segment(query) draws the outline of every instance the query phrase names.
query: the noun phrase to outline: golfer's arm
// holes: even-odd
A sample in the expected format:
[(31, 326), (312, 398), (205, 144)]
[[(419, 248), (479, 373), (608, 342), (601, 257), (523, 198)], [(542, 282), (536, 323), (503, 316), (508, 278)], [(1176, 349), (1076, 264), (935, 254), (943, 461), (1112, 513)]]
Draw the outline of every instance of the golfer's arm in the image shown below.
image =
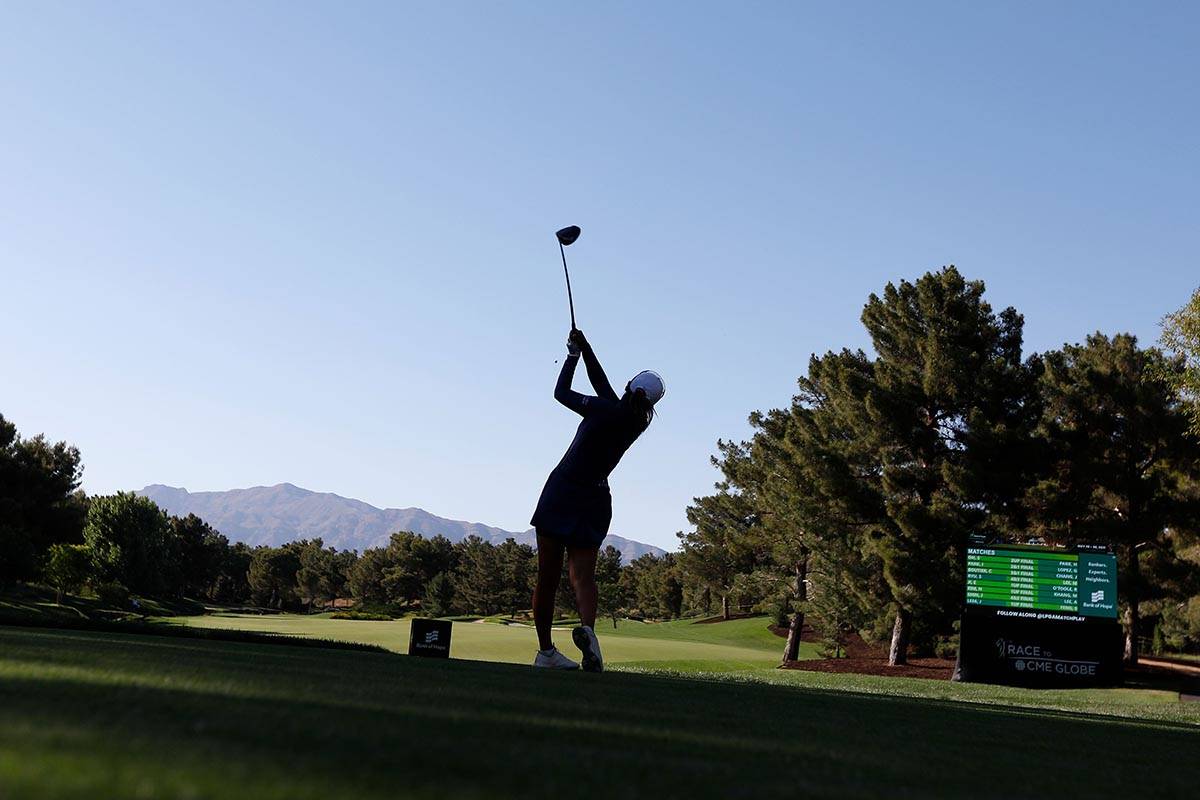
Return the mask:
[(586, 402), (585, 397), (571, 389), (574, 373), (579, 360), (578, 356), (568, 355), (565, 359), (557, 381), (554, 393), (555, 400), (577, 413), (584, 415)]
[(619, 401), (619, 397), (614, 391), (593, 350), (590, 345), (583, 348), (582, 355), (590, 382), (597, 395), (615, 402)]

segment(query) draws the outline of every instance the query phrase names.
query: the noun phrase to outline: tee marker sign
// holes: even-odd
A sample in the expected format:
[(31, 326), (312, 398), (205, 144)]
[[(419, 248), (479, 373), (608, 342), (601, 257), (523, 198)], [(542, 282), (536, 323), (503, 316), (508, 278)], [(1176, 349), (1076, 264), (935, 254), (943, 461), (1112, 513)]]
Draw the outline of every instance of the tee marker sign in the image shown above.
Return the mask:
[(439, 658), (449, 658), (450, 652), (452, 622), (447, 620), (425, 619), (418, 618), (412, 620), (408, 653), (411, 656), (417, 656)]

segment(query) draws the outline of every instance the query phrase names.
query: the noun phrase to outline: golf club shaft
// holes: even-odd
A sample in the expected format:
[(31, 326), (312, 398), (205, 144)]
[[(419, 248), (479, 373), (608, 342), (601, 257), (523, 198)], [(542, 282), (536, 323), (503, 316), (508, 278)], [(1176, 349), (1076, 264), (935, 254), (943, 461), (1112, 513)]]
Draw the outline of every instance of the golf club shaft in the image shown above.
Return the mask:
[(576, 328), (573, 305), (573, 300), (567, 264), (565, 257), (565, 248), (560, 240), (560, 253), (562, 257), (567, 286), (571, 317), (571, 321), (572, 331)]

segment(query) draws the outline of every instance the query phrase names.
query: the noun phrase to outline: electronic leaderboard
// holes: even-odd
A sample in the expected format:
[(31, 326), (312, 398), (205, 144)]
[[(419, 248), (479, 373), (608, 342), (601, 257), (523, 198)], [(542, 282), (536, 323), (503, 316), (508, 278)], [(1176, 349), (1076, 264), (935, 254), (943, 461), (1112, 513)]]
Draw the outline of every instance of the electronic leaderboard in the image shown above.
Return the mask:
[(966, 602), (969, 611), (1001, 613), (1003, 609), (1018, 609), (1043, 613), (1047, 618), (1066, 617), (1113, 621), (1117, 616), (1117, 570), (1115, 557), (1107, 547), (1080, 545), (1072, 549), (1025, 545), (982, 545), (973, 543), (968, 546), (966, 561)]

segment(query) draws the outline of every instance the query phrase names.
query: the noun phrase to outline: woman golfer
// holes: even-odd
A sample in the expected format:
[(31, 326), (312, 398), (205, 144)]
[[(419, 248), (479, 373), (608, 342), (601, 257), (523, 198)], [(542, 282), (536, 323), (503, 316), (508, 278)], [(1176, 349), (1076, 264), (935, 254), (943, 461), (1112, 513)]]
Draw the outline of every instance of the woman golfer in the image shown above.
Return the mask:
[[(607, 478), (631, 444), (646, 430), (654, 416), (654, 405), (666, 392), (660, 375), (643, 370), (626, 385), (623, 396), (616, 395), (583, 332), (573, 328), (568, 339), (568, 352), (553, 394), (556, 400), (583, 417), (570, 447), (547, 480), (531, 522), (537, 533), (538, 577), (533, 599), (534, 617), (540, 648), (533, 666), (574, 670), (580, 666), (559, 652), (551, 640), (551, 624), (565, 551), (582, 624), (573, 631), (573, 640), (581, 651), (583, 670), (601, 672), (604, 666), (594, 627), (597, 604), (597, 590), (594, 575), (599, 548), (608, 531), (612, 510)], [(572, 380), (581, 355), (596, 396), (583, 395), (571, 390)]]

